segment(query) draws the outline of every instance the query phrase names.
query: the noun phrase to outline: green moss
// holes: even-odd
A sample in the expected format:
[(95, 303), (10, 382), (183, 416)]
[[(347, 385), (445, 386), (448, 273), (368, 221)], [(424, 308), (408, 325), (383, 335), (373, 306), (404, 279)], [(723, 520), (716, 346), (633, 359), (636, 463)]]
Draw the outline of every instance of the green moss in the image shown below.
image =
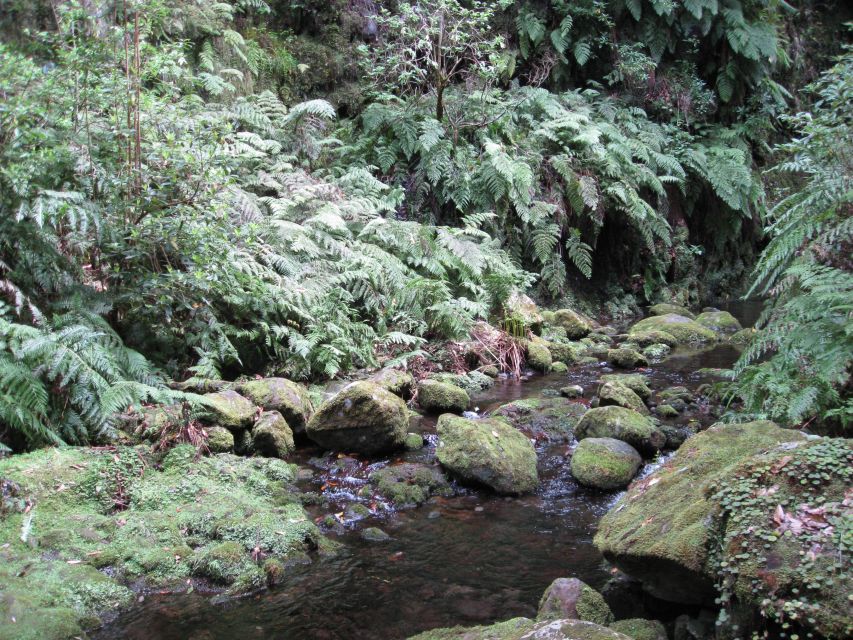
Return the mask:
[(681, 413), (672, 406), (668, 404), (662, 404), (657, 407), (656, 410), (659, 416), (663, 418), (673, 418), (677, 417)]
[(285, 458), (295, 449), (293, 433), (282, 415), (277, 411), (264, 411), (258, 419), (252, 430), (252, 447), (254, 452), (259, 455), (270, 457)]
[(647, 366), (648, 362), (644, 356), (634, 349), (625, 346), (615, 349), (609, 349), (607, 352), (607, 361), (614, 366), (625, 369), (630, 369)]
[(646, 347), (642, 350), (643, 355), (647, 357), (651, 361), (661, 361), (671, 352), (671, 348), (665, 344), (653, 344)]
[(591, 409), (585, 414), (578, 424), (575, 430), (575, 435), (579, 440), (590, 437), (605, 438), (613, 438), (626, 442), (645, 455), (653, 455), (665, 445), (665, 435), (651, 419), (635, 411), (619, 406), (605, 406)]
[(424, 442), (422, 434), (412, 433), (407, 433), (404, 443), (405, 450), (414, 451), (419, 450), (424, 447)]
[(489, 388), (494, 385), (494, 380), (480, 371), (473, 370), (469, 372), (461, 374), (442, 373), (432, 374), (429, 378), (437, 381), (453, 385), (464, 390), (469, 394), (479, 392)]
[(671, 334), (664, 331), (652, 330), (640, 331), (632, 332), (631, 336), (631, 340), (641, 347), (647, 347), (652, 345), (661, 344), (671, 347), (677, 346), (678, 340)]
[(445, 468), (465, 480), (485, 485), (502, 494), (519, 494), (531, 491), (538, 485), (537, 460), (534, 448), (526, 437), (502, 419), (470, 420), (444, 413), (438, 420), (437, 430), (441, 440), (436, 452), (436, 457)]
[(759, 332), (753, 328), (746, 328), (734, 332), (729, 338), (730, 343), (739, 346), (745, 346), (751, 343), (752, 341)]
[(412, 375), (407, 372), (398, 369), (386, 368), (372, 375), (369, 380), (394, 394), (406, 399), (410, 398), (414, 391), (415, 381)]
[(633, 374), (610, 374), (602, 375), (600, 379), (601, 383), (616, 383), (632, 390), (642, 399), (648, 399), (651, 395), (651, 390), (648, 385), (648, 378), (642, 374), (637, 373)]
[(635, 640), (668, 640), (666, 630), (663, 624), (656, 620), (649, 620), (636, 618), (618, 621), (609, 625), (611, 629), (627, 636)]
[(295, 433), (303, 432), (314, 411), (313, 404), (307, 389), (301, 385), (283, 378), (265, 378), (242, 383), (237, 390), (244, 395), (256, 405), (267, 411), (278, 411), (284, 418), (291, 430)]
[(235, 391), (227, 389), (222, 391), (204, 396), (208, 404), (206, 411), (206, 421), (230, 429), (241, 429), (250, 427), (254, 419), (256, 407), (253, 403)]
[(239, 580), (246, 581), (247, 577), (250, 582), (259, 578), (260, 574), (259, 568), (252, 561), (250, 556), (240, 543), (231, 541), (209, 545), (196, 551), (191, 561), (193, 575), (206, 578), (214, 582), (227, 585), (233, 584)]
[(459, 627), (431, 630), (410, 638), (410, 640), (520, 640), (536, 638), (562, 640), (630, 640), (629, 637), (603, 626), (583, 620), (556, 620), (534, 621), (524, 618), (515, 618), (488, 626), (471, 627), (469, 628)]
[(550, 371), (553, 359), (546, 341), (536, 338), (526, 342), (527, 356), (527, 364), (533, 369), (537, 371), (546, 372)]
[(537, 621), (560, 620), (579, 620), (604, 625), (608, 624), (614, 620), (612, 612), (602, 596), (596, 591), (583, 582), (575, 578), (558, 578), (551, 583), (540, 600), (537, 617)]
[(605, 490), (624, 488), (633, 479), (642, 463), (642, 458), (634, 448), (624, 442), (610, 438), (586, 438), (579, 443), (572, 456), (571, 463), (572, 475), (583, 485)]
[(587, 409), (585, 405), (560, 398), (530, 398), (513, 402), (502, 405), (495, 410), (492, 415), (506, 419), (515, 427), (536, 440), (546, 440), (554, 442), (568, 442), (573, 438), (574, 430), (581, 417), (586, 413)]
[(206, 429), (208, 437), (207, 445), (210, 451), (214, 453), (226, 453), (234, 450), (235, 439), (233, 433), (224, 427), (213, 426)]
[(624, 407), (642, 414), (648, 414), (648, 409), (641, 398), (631, 389), (617, 382), (605, 382), (599, 389), (599, 400), (600, 406), (607, 406), (611, 405)]
[(423, 503), (433, 495), (442, 495), (447, 496), (452, 494), (452, 490), (447, 480), (438, 468), (416, 463), (404, 463), (386, 467), (373, 472), (370, 476), (370, 482), (385, 499), (398, 506), (413, 505), (419, 505)]
[(651, 306), (648, 313), (652, 316), (661, 316), (669, 314), (674, 314), (689, 318), (690, 319), (695, 319), (695, 315), (686, 308), (686, 307), (678, 305), (666, 303), (662, 303)]
[(570, 309), (561, 309), (554, 312), (553, 324), (563, 328), (566, 332), (567, 337), (572, 340), (576, 340), (584, 337), (590, 333), (592, 329), (591, 321), (580, 314)]
[(668, 314), (659, 316), (653, 316), (642, 320), (632, 326), (628, 334), (631, 339), (636, 335), (652, 331), (660, 331), (671, 335), (677, 340), (679, 345), (691, 344), (712, 341), (716, 339), (716, 333), (687, 317), (674, 314)]
[(434, 380), (422, 380), (418, 386), (418, 402), (425, 411), (438, 413), (445, 412), (461, 413), (467, 409), (470, 403), (470, 397), (466, 391), (454, 385)]
[(724, 311), (712, 311), (701, 313), (696, 319), (697, 323), (713, 331), (718, 334), (725, 334), (734, 333), (742, 329), (741, 325), (737, 319), (728, 312)]

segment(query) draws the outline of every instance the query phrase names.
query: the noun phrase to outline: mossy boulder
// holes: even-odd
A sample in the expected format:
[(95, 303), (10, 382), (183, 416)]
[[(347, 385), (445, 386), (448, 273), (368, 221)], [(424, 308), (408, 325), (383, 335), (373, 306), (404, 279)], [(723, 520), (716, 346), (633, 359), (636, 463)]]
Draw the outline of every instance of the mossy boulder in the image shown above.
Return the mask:
[(535, 334), (539, 333), (542, 327), (544, 320), (543, 316), (535, 302), (526, 295), (515, 289), (507, 298), (504, 304), (504, 314), (506, 318), (512, 319), (521, 322), (525, 329), (529, 329)]
[(252, 430), (252, 447), (254, 452), (259, 455), (269, 457), (285, 458), (295, 450), (293, 433), (282, 414), (277, 411), (265, 411), (259, 417)]
[(586, 353), (588, 347), (576, 342), (562, 342), (550, 341), (547, 345), (552, 357), (552, 362), (558, 362), (570, 365), (577, 363)]
[(239, 385), (238, 391), (255, 404), (267, 411), (278, 411), (284, 418), (292, 431), (296, 434), (304, 434), (305, 428), (313, 413), (314, 409), (308, 390), (304, 386), (283, 378), (272, 377), (248, 381)]
[(416, 506), (422, 504), (435, 495), (447, 497), (453, 494), (451, 485), (439, 467), (420, 463), (401, 463), (387, 466), (371, 473), (369, 480), (381, 496), (398, 507), (409, 506)]
[(592, 324), (589, 319), (570, 309), (561, 309), (554, 312), (553, 324), (557, 326), (561, 327), (565, 330), (567, 338), (571, 340), (577, 340), (586, 336), (592, 331)]
[(406, 435), (405, 439), (404, 444), (405, 449), (409, 451), (414, 451), (422, 449), (424, 445), (424, 440), (422, 435), (418, 433), (411, 433), (411, 432)]
[(583, 397), (584, 393), (584, 389), (579, 385), (569, 385), (559, 389), (561, 395), (567, 398), (572, 399)]
[(591, 409), (585, 414), (578, 424), (575, 430), (575, 437), (580, 440), (591, 437), (600, 438), (614, 438), (628, 443), (642, 454), (648, 456), (653, 455), (665, 445), (666, 439), (665, 435), (651, 419), (635, 411), (619, 406), (606, 406)]
[(164, 429), (170, 426), (179, 424), (184, 420), (181, 405), (159, 405), (144, 409), (142, 416), (142, 421), (138, 426), (136, 435), (141, 439), (153, 442), (158, 440)]
[(743, 329), (740, 323), (731, 313), (724, 311), (709, 311), (702, 313), (696, 317), (696, 322), (701, 325), (713, 331), (717, 334), (731, 334)]
[(206, 405), (204, 419), (210, 423), (233, 430), (238, 430), (251, 427), (256, 415), (257, 407), (250, 400), (233, 390), (227, 389), (219, 392), (205, 395)]
[(635, 476), (642, 462), (640, 454), (630, 445), (620, 440), (609, 438), (584, 438), (576, 447), (571, 460), (571, 472), (581, 485), (603, 490), (620, 489), (626, 487)]
[(233, 541), (227, 541), (210, 545), (196, 551), (191, 560), (192, 571), (193, 575), (206, 578), (216, 583), (229, 585), (238, 580), (253, 580), (246, 574), (257, 574), (252, 577), (260, 583), (262, 579), (260, 569), (252, 560), (240, 543)]
[(542, 397), (519, 400), (502, 405), (493, 412), (491, 416), (502, 418), (508, 421), (517, 429), (536, 441), (561, 442), (569, 442), (573, 438), (575, 426), (588, 409), (585, 405), (560, 398), (546, 398)]
[(409, 399), (413, 394), (415, 386), (415, 381), (412, 375), (407, 372), (391, 368), (385, 368), (374, 374), (367, 380), (405, 399)]
[(205, 429), (208, 437), (207, 446), (211, 453), (227, 453), (234, 451), (235, 439), (234, 434), (229, 430), (223, 427), (216, 426), (212, 426)]
[(650, 361), (659, 362), (665, 358), (670, 354), (672, 349), (668, 345), (660, 343), (661, 344), (653, 344), (643, 348), (641, 353)]
[(701, 343), (715, 340), (717, 336), (715, 332), (685, 316), (674, 314), (647, 317), (633, 325), (629, 331), (628, 337), (633, 340), (633, 336), (651, 331), (663, 332), (671, 335), (677, 340), (679, 345), (685, 345)]
[(671, 334), (664, 331), (652, 330), (642, 331), (632, 332), (630, 340), (641, 347), (646, 347), (657, 344), (662, 344), (672, 347), (678, 346), (678, 340)]
[(494, 384), (494, 379), (477, 370), (473, 370), (468, 372), (459, 374), (447, 373), (448, 372), (431, 374), (430, 379), (456, 386), (464, 390), (469, 394), (480, 392), (493, 386)]
[(428, 379), (420, 382), (418, 386), (418, 403), (424, 411), (435, 413), (453, 412), (460, 413), (466, 410), (470, 404), (470, 397), (466, 391), (454, 385), (436, 380)]
[(443, 628), (427, 631), (412, 637), (408, 640), (531, 640), (535, 639), (548, 640), (630, 640), (630, 638), (607, 627), (583, 620), (551, 620), (535, 621), (525, 618), (515, 618), (488, 626)]
[(647, 359), (639, 352), (632, 348), (623, 347), (607, 350), (607, 361), (611, 364), (619, 368), (628, 369), (633, 369), (639, 367), (644, 367), (648, 365)]
[(753, 328), (746, 328), (735, 332), (729, 337), (729, 342), (734, 345), (739, 346), (745, 346), (751, 343), (752, 341), (759, 332)]
[(559, 620), (574, 619), (586, 621), (601, 625), (607, 625), (613, 622), (614, 617), (603, 596), (583, 582), (575, 578), (558, 578), (552, 582), (541, 597), (538, 609), (537, 620)]
[(649, 413), (648, 409), (641, 398), (632, 390), (628, 387), (617, 382), (605, 382), (599, 389), (599, 406), (619, 406), (624, 407), (645, 415)]
[(565, 363), (561, 362), (553, 362), (551, 366), (551, 373), (565, 373), (568, 371), (568, 367)]
[(632, 390), (640, 397), (645, 400), (651, 396), (652, 392), (648, 384), (648, 380), (647, 376), (637, 373), (632, 374), (608, 374), (602, 375), (600, 379), (601, 383), (615, 383), (626, 387)]
[(537, 461), (536, 453), (529, 439), (502, 419), (489, 419), (471, 420), (448, 414), (439, 417), (437, 428), (440, 441), (436, 451), (436, 456), (442, 466), (463, 480), (486, 486), (501, 494), (517, 495), (533, 491), (538, 484)]
[(401, 448), (404, 442), (409, 422), (409, 413), (404, 400), (372, 382), (360, 381), (347, 385), (336, 396), (322, 404), (306, 426), (306, 433), (311, 440), (328, 449), (372, 455)]
[(799, 432), (782, 429), (770, 422), (751, 422), (742, 424), (716, 425), (686, 440), (673, 457), (651, 475), (635, 482), (628, 491), (601, 520), (594, 542), (606, 558), (624, 572), (641, 580), (648, 591), (661, 599), (689, 604), (713, 604), (716, 594), (714, 587), (716, 568), (710, 554), (719, 538), (721, 508), (712, 498), (715, 488), (727, 479), (739, 463), (752, 456), (783, 443), (799, 442), (805, 439)]
[(533, 369), (537, 371), (544, 372), (550, 371), (552, 365), (553, 359), (547, 342), (543, 340), (535, 338), (526, 342), (526, 360), (528, 365)]
[(635, 640), (668, 640), (666, 629), (660, 621), (636, 618), (632, 619), (620, 620), (609, 625), (610, 628)]
[(685, 307), (678, 305), (666, 303), (660, 303), (649, 307), (649, 314), (652, 316), (661, 316), (669, 314), (674, 314), (689, 318), (690, 319), (695, 319), (695, 315)]

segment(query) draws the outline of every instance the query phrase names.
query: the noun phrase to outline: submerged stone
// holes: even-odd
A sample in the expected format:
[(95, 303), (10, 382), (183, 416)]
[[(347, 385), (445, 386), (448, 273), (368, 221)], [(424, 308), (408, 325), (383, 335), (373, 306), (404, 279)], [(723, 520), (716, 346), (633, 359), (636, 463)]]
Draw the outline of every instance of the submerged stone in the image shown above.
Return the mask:
[(634, 477), (642, 463), (642, 458), (634, 448), (623, 441), (610, 438), (587, 438), (580, 441), (573, 454), (571, 461), (571, 472), (578, 482), (586, 486), (604, 490), (612, 490), (626, 487)]
[(437, 429), (440, 440), (436, 453), (437, 458), (444, 467), (464, 480), (487, 486), (498, 493), (514, 495), (530, 492), (538, 485), (537, 460), (535, 451), (529, 439), (502, 419), (470, 420), (444, 413), (438, 420)]
[(426, 411), (436, 413), (450, 412), (461, 413), (467, 409), (470, 403), (470, 397), (466, 391), (454, 385), (434, 380), (427, 379), (420, 382), (418, 386), (418, 404)]
[(243, 383), (237, 388), (240, 392), (257, 405), (268, 411), (279, 411), (294, 434), (304, 434), (306, 424), (313, 414), (314, 409), (308, 390), (301, 385), (284, 378), (264, 378)]
[(404, 442), (409, 421), (408, 409), (402, 399), (377, 385), (366, 381), (350, 383), (330, 400), (322, 404), (308, 423), (306, 431), (309, 438), (321, 446), (334, 450), (371, 455), (400, 448)]
[(644, 455), (649, 456), (653, 455), (665, 445), (666, 437), (657, 425), (649, 418), (635, 411), (619, 406), (605, 406), (589, 410), (580, 421), (575, 430), (575, 436), (580, 440), (590, 437), (601, 438), (613, 438), (626, 442)]

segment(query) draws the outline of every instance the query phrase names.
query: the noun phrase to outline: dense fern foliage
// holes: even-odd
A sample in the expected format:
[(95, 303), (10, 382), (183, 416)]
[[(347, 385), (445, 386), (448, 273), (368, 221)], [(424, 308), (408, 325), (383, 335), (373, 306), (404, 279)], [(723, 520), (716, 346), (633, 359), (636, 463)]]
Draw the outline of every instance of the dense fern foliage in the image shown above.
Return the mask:
[(771, 171), (793, 176), (793, 185), (766, 216), (771, 238), (756, 267), (756, 280), (751, 291), (771, 297), (760, 324), (762, 331), (737, 363), (734, 389), (751, 412), (794, 424), (816, 420), (828, 427), (839, 425), (847, 429), (853, 422), (853, 398), (850, 391), (853, 368), (853, 180), (853, 52), (848, 51), (811, 89), (817, 94), (814, 111), (790, 118), (799, 135), (777, 150), (786, 157)]

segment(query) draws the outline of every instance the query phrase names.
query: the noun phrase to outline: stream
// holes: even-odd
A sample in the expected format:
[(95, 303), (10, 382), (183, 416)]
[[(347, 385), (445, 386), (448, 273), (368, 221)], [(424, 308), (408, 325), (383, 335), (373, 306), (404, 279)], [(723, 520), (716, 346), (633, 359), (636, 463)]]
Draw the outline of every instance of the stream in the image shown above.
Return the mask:
[[(360, 521), (357, 526), (331, 538), (344, 544), (341, 553), (293, 568), (284, 585), (246, 598), (230, 599), (201, 593), (160, 595), (147, 593), (143, 600), (92, 635), (99, 640), (127, 639), (212, 640), (265, 638), (319, 640), (401, 639), (434, 627), (481, 625), (518, 616), (535, 617), (538, 601), (546, 587), (557, 577), (576, 577), (600, 590), (610, 578), (608, 567), (592, 543), (598, 521), (621, 494), (595, 492), (579, 486), (569, 473), (566, 444), (539, 448), (540, 486), (535, 494), (518, 498), (497, 497), (482, 491), (464, 490), (454, 498), (434, 498), (419, 508), (392, 511)], [(568, 383), (582, 385), (587, 401), (600, 374), (610, 371), (602, 364), (570, 368), (568, 373), (537, 376), (526, 382), (500, 381), (492, 388), (471, 398), (482, 414), (512, 400), (553, 394)], [(703, 368), (729, 367), (739, 354), (731, 345), (719, 344), (701, 351), (681, 350), (645, 371), (653, 390), (681, 384), (692, 390), (711, 379), (697, 372)], [(434, 453), (434, 419), (424, 418), (419, 424), (429, 443), (424, 449), (392, 458), (416, 461), (428, 460)], [(731, 303), (723, 307), (749, 327), (760, 310), (760, 303)], [(696, 419), (704, 426), (716, 421), (712, 412), (700, 405), (696, 411), (687, 411), (672, 423)], [(384, 542), (363, 541), (359, 532), (369, 526), (379, 527), (392, 537)], [(319, 450), (301, 450), (294, 461), (308, 469)], [(348, 493), (343, 490), (329, 497), (332, 512), (343, 510)], [(313, 477), (300, 481), (300, 489), (317, 492), (322, 481), (316, 469)], [(306, 507), (309, 514), (317, 519), (330, 512), (330, 508)]]

